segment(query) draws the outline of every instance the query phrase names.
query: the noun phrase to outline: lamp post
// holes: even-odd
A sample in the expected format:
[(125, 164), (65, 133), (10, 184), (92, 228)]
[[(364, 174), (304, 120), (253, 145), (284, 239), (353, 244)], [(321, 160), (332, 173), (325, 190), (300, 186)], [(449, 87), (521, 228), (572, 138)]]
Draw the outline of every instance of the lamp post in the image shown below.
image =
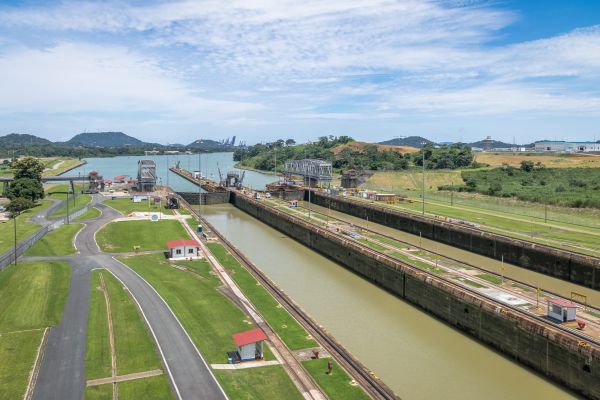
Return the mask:
[(425, 147), (424, 147), (426, 143), (422, 141), (422, 213), (424, 216), (425, 212)]
[(13, 219), (14, 231), (14, 264), (16, 267), (17, 263), (17, 230), (16, 219), (19, 214), (20, 213), (14, 212), (12, 215)]

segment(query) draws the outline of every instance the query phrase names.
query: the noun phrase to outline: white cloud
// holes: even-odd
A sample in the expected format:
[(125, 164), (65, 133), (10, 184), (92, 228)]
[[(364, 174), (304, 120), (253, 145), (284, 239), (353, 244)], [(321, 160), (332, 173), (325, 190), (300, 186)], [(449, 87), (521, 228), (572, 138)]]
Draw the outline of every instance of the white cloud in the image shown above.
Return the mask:
[(184, 82), (177, 80), (153, 61), (123, 47), (111, 47), (77, 43), (62, 43), (46, 49), (19, 48), (0, 54), (0, 85), (4, 94), (0, 98), (0, 113), (21, 112), (62, 113), (89, 112), (138, 113), (150, 112), (164, 115), (170, 118), (176, 117), (203, 120), (211, 120), (261, 109), (260, 105), (252, 103), (221, 100), (201, 97)]

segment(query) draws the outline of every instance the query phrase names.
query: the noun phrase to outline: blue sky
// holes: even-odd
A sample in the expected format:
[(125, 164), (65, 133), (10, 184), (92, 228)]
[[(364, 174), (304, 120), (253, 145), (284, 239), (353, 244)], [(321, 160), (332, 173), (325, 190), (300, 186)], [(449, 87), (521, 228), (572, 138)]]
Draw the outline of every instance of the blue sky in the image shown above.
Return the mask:
[(400, 136), (421, 135), (437, 141), (473, 141), (488, 136), (510, 142), (525, 143), (540, 139), (585, 140), (600, 139), (600, 2), (592, 0), (459, 0), (437, 1), (413, 0), (309, 0), (181, 1), (85, 2), (1, 1), (0, 7), (0, 135), (14, 132), (34, 134), (56, 140), (67, 139), (81, 131), (120, 130), (145, 140), (166, 143), (188, 143), (199, 138), (223, 138), (234, 135), (251, 143), (289, 137), (302, 141), (325, 135), (349, 135), (361, 140), (380, 141)]

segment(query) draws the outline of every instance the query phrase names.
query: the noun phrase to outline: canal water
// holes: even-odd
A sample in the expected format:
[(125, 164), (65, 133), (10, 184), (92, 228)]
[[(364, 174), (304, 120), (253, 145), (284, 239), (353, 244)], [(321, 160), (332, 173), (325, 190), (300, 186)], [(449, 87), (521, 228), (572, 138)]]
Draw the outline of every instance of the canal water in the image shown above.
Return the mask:
[[(85, 158), (86, 164), (64, 174), (67, 175), (83, 175), (92, 171), (97, 171), (106, 179), (112, 179), (116, 176), (123, 175), (136, 179), (138, 160), (149, 159), (155, 161), (157, 169), (157, 176), (161, 185), (167, 185), (178, 191), (189, 191), (196, 192), (198, 187), (168, 170), (173, 167), (179, 162), (181, 167), (193, 171), (201, 170), (202, 174), (212, 180), (219, 181), (219, 169), (223, 175), (235, 169), (232, 152), (225, 153), (209, 153), (198, 155), (159, 155), (137, 156), (124, 156), (105, 158)], [(276, 176), (253, 171), (245, 171), (244, 185), (262, 189), (268, 184), (277, 180)]]
[(230, 205), (203, 206), (201, 210), (211, 223), (240, 249), (310, 315), (328, 330), (352, 353), (379, 376), (403, 399), (567, 399), (576, 397), (542, 377), (517, 364), (348, 271), (342, 267), (253, 218)]

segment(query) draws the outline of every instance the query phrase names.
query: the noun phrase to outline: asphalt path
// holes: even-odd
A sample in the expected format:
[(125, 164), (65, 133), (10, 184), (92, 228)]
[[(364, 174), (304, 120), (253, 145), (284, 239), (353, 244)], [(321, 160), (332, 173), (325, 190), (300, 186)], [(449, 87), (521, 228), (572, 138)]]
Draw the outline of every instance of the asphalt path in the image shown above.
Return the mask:
[(85, 351), (87, 335), (87, 324), (89, 308), (91, 270), (95, 268), (105, 268), (114, 274), (127, 288), (139, 306), (161, 354), (166, 371), (178, 398), (183, 399), (223, 399), (227, 398), (205, 361), (176, 317), (161, 296), (138, 274), (108, 254), (101, 253), (95, 241), (95, 234), (103, 225), (122, 215), (111, 208), (98, 203), (103, 199), (95, 194), (92, 203), (102, 211), (102, 216), (86, 223), (86, 227), (76, 236), (75, 245), (79, 254), (69, 257), (22, 257), (23, 261), (29, 260), (50, 259), (68, 261), (73, 269), (71, 285), (61, 322), (51, 330), (43, 357), (34, 393), (34, 399), (69, 399), (78, 400), (82, 398), (85, 386)]

